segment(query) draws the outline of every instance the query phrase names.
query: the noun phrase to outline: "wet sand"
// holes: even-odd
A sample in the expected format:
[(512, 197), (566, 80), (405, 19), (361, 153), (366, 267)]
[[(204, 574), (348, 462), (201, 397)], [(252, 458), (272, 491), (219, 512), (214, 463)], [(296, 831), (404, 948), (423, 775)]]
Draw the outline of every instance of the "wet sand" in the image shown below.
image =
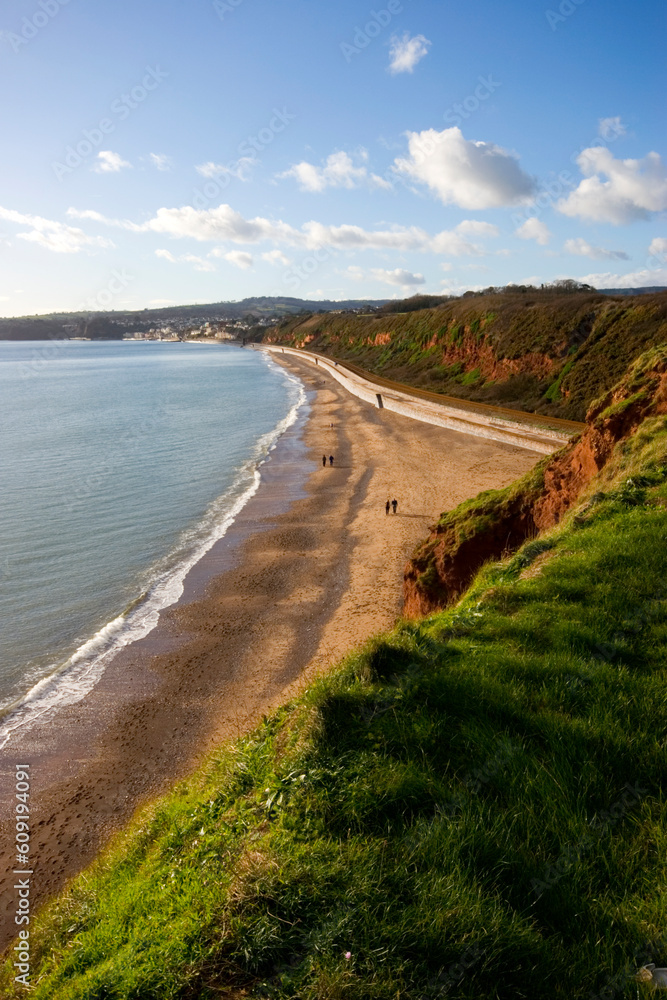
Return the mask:
[[(190, 573), (182, 600), (162, 614), (157, 630), (116, 657), (94, 690), (81, 702), (64, 709), (38, 727), (14, 736), (0, 759), (0, 800), (3, 818), (12, 815), (14, 763), (31, 763), (32, 910), (84, 867), (136, 808), (192, 769), (217, 744), (242, 733), (375, 632), (391, 627), (401, 612), (402, 572), (406, 558), (441, 512), (485, 489), (506, 485), (535, 464), (535, 452), (460, 434), (376, 408), (348, 394), (335, 380), (304, 361), (276, 359), (301, 377), (308, 390), (309, 410), (283, 437), (262, 472), (262, 485), (227, 534)], [(15, 936), (13, 824), (0, 822), (0, 947)], [(398, 499), (398, 513), (385, 515), (386, 499)], [(335, 456), (334, 468), (322, 468), (322, 454)]]

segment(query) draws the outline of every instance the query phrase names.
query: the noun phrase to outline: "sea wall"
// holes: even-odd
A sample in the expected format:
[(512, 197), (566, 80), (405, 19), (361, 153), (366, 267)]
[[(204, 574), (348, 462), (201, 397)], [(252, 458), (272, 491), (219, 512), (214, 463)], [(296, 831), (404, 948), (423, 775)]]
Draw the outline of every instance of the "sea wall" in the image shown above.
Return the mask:
[(371, 375), (364, 377), (353, 371), (343, 362), (336, 362), (308, 351), (262, 344), (255, 347), (273, 353), (294, 355), (326, 371), (351, 393), (376, 407), (386, 409), (425, 422), (463, 433), (520, 447), (546, 455), (560, 449), (569, 439), (571, 432), (531, 423), (529, 415), (516, 413), (515, 417), (493, 412), (493, 408), (485, 408), (488, 412), (470, 405), (457, 407), (449, 401), (441, 403), (422, 398), (394, 388), (389, 389), (380, 382), (374, 381)]

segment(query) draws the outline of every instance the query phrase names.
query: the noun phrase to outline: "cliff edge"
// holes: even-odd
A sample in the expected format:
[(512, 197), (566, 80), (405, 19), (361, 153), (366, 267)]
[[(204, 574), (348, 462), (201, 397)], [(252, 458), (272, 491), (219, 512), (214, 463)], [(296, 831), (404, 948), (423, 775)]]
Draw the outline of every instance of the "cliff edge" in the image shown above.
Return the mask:
[(485, 563), (516, 551), (525, 541), (558, 524), (582, 495), (593, 478), (607, 466), (616, 450), (631, 438), (646, 419), (667, 413), (667, 345), (646, 351), (632, 364), (625, 377), (591, 406), (586, 416), (586, 429), (559, 452), (543, 460), (524, 477), (505, 489), (488, 491), (442, 515), (426, 540), (419, 546), (406, 566), (404, 576), (404, 614), (411, 619), (427, 615), (452, 603), (465, 591), (479, 568)]

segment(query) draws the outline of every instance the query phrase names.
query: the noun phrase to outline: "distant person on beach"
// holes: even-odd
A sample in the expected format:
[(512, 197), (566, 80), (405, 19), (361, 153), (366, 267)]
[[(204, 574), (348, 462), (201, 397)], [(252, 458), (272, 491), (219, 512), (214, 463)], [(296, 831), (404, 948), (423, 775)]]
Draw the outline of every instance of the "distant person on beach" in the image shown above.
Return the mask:
[(388, 515), (390, 508), (391, 505), (389, 499), (387, 499), (385, 507), (385, 511), (386, 515)]
[(327, 461), (326, 455), (323, 455), (322, 460), (322, 464), (325, 468)]
[(329, 459), (330, 466), (333, 466), (334, 462), (334, 456), (330, 454)]
[(398, 502), (395, 498), (391, 501), (391, 505), (393, 509), (393, 513), (396, 514), (397, 510)]

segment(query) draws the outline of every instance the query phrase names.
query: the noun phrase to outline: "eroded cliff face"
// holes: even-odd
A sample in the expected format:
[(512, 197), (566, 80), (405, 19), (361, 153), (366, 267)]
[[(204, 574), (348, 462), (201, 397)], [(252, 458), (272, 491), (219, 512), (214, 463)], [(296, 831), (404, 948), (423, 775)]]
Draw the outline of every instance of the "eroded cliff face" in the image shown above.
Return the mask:
[(426, 541), (419, 546), (404, 570), (404, 616), (420, 617), (451, 604), (463, 593), (480, 567), (487, 561), (499, 559), (519, 548), (526, 540), (559, 523), (578, 500), (583, 491), (608, 463), (617, 447), (634, 434), (646, 418), (667, 413), (667, 348), (661, 347), (643, 354), (631, 367), (623, 380), (589, 409), (585, 430), (556, 454), (540, 462), (530, 474), (505, 490), (491, 491), (443, 515)]
[(594, 292), (559, 295), (534, 290), (529, 294), (510, 292), (465, 296), (430, 307), (407, 310), (364, 314), (343, 311), (287, 317), (265, 334), (265, 342), (300, 348), (306, 347), (342, 361), (349, 361), (381, 377), (449, 396), (583, 422), (590, 402), (609, 390), (624, 374), (629, 364), (650, 347), (667, 341), (667, 293), (613, 298)]

